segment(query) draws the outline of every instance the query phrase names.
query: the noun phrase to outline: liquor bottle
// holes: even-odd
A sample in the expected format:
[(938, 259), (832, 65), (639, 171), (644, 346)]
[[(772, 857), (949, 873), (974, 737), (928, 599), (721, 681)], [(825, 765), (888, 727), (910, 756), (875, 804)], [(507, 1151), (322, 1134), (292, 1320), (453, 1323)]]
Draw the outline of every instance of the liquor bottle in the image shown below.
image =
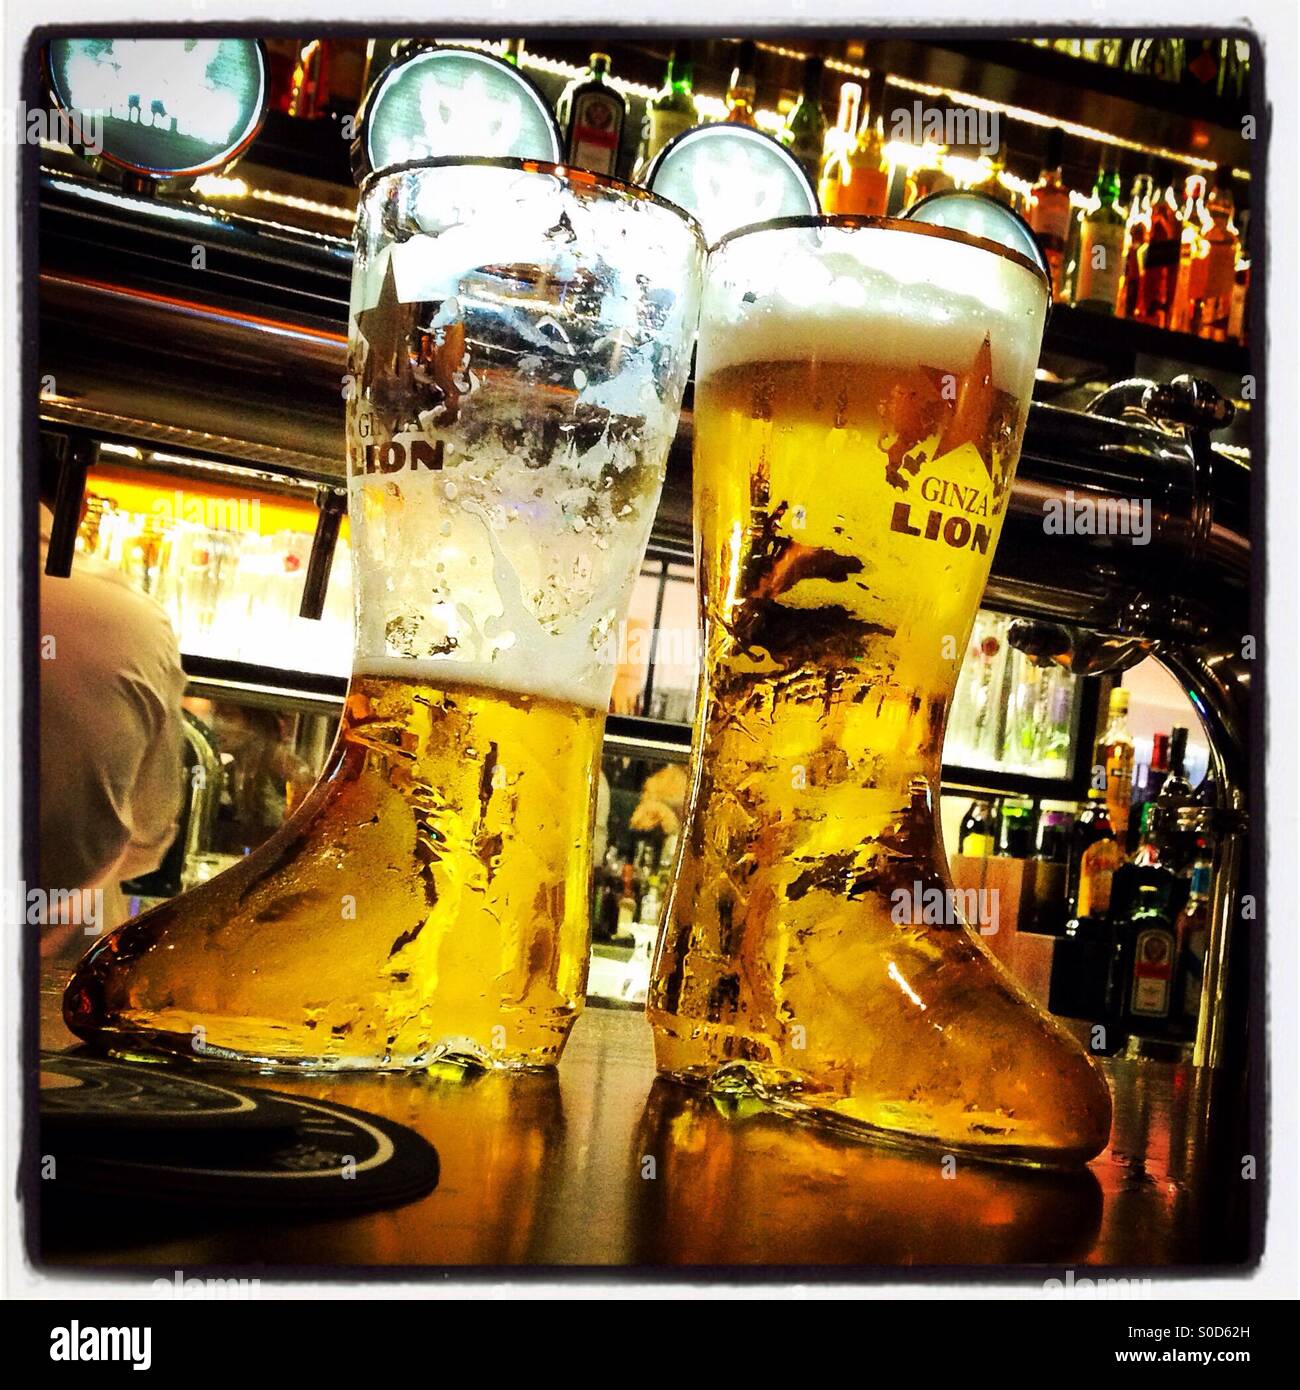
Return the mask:
[(1079, 276), (1079, 259), (1081, 243), (1081, 231), (1084, 213), (1082, 209), (1074, 207), (1072, 202), (1066, 241), (1066, 247), (1062, 277), (1061, 302), (1068, 304), (1073, 304)]
[(1152, 73), (1157, 79), (1174, 83), (1181, 82), (1186, 67), (1187, 49), (1186, 41), (1182, 39), (1164, 39), (1156, 41)]
[(1068, 863), (1070, 839), (1074, 820), (1068, 812), (1048, 811), (1042, 815), (1035, 858), (1046, 862), (1064, 864)]
[(1034, 806), (1019, 803), (1004, 806), (1000, 828), (998, 852), (1007, 857), (1024, 859), (1032, 857), (1037, 836), (1037, 814)]
[(641, 925), (652, 928), (658, 927), (662, 906), (662, 900), (659, 882), (657, 877), (650, 880), (642, 897), (637, 919)]
[(294, 98), (294, 80), (303, 44), (303, 40), (291, 38), (266, 38), (264, 42), (267, 65), (267, 109), (288, 114)]
[(1184, 202), (1180, 217), (1180, 244), (1178, 273), (1170, 315), (1169, 327), (1175, 331), (1191, 332), (1191, 309), (1192, 267), (1202, 254), (1202, 243), (1208, 218), (1204, 203), (1206, 181), (1203, 175), (1192, 174), (1187, 177), (1184, 187)]
[(983, 798), (972, 801), (959, 829), (958, 851), (960, 855), (976, 857), (989, 857), (994, 854), (997, 843), (997, 822), (992, 802)]
[(1178, 82), (1182, 78), (1185, 61), (1185, 44), (1183, 40), (1163, 38), (1146, 38), (1133, 41), (1130, 48), (1129, 65), (1131, 71), (1147, 75), (1162, 81)]
[(1177, 962), (1175, 980), (1175, 1004), (1179, 1034), (1186, 1040), (1194, 1040), (1199, 1017), (1205, 959), (1210, 930), (1211, 908), (1210, 894), (1212, 869), (1208, 851), (1198, 850), (1190, 875), (1188, 896), (1176, 923)]
[(607, 81), (611, 63), (608, 55), (597, 52), (590, 55), (589, 66), (585, 74), (569, 83), (557, 104), (556, 115), (564, 136), (565, 159), (571, 165), (609, 176), (616, 173), (626, 110), (626, 100)]
[(1170, 750), (1171, 738), (1168, 733), (1153, 733), (1151, 759), (1148, 769), (1145, 787), (1145, 799), (1154, 802), (1159, 795), (1170, 769)]
[(612, 941), (618, 930), (618, 905), (620, 892), (622, 861), (617, 847), (610, 844), (605, 857), (600, 878), (598, 905), (593, 924), (593, 936), (602, 941)]
[(1195, 802), (1195, 793), (1186, 775), (1185, 764), (1189, 730), (1182, 726), (1174, 726), (1169, 736), (1168, 768), (1159, 792), (1155, 799), (1158, 805), (1179, 807)]
[(1132, 798), (1134, 754), (1133, 740), (1128, 724), (1130, 693), (1119, 686), (1110, 692), (1108, 722), (1097, 749), (1097, 762), (1105, 769), (1107, 810), (1115, 835), (1123, 842), (1127, 836)]
[(1059, 302), (1062, 297), (1064, 261), (1071, 214), (1070, 193), (1063, 181), (1061, 169), (1064, 133), (1058, 125), (1049, 131), (1045, 162), (1037, 183), (1031, 191), (1027, 211), (1027, 219), (1047, 262), (1051, 274), (1053, 299)]
[(291, 92), (286, 114), (297, 119), (315, 119), (326, 114), (325, 107), (329, 100), (333, 41), (314, 39), (304, 44), (299, 53), (292, 76)]
[(1128, 846), (1130, 856), (1136, 852), (1148, 827), (1144, 823), (1148, 814), (1148, 808), (1154, 804), (1169, 770), (1169, 734), (1155, 732), (1153, 736), (1151, 758), (1147, 770), (1141, 798), (1136, 800), (1130, 812)]
[(1094, 187), (1093, 205), (1084, 215), (1080, 230), (1080, 243), (1074, 301), (1077, 307), (1091, 312), (1114, 314), (1123, 263), (1123, 247), (1126, 219), (1118, 204), (1120, 180), (1118, 170), (1102, 168)]
[(1160, 863), (1160, 848), (1153, 826), (1155, 801), (1148, 801), (1143, 803), (1137, 816), (1133, 817), (1131, 823), (1136, 825), (1136, 842), (1130, 856), (1130, 862), (1140, 866), (1152, 866)]
[(1182, 885), (1176, 875), (1162, 866), (1142, 867), (1128, 864), (1115, 874), (1113, 916), (1120, 949), (1121, 972), (1126, 982), (1126, 1022), (1129, 1032), (1159, 1039), (1171, 1036), (1171, 1020), (1176, 1024), (1175, 1001), (1178, 901)]
[(1220, 71), (1219, 95), (1226, 101), (1239, 106), (1245, 102), (1248, 94), (1250, 51), (1249, 41), (1224, 40), (1224, 53)]
[[(751, 40), (741, 42), (736, 66), (732, 72), (730, 82), (725, 98), (725, 103), (728, 109), (727, 122), (756, 128), (755, 106), (757, 85), (756, 81), (757, 45)], [(821, 152), (819, 147), (818, 158)]]
[(637, 920), (638, 902), (635, 886), (635, 868), (631, 862), (626, 862), (622, 869), (622, 891), (617, 904), (617, 934), (623, 934)]
[(1150, 809), (1148, 833), (1158, 860), (1175, 871), (1183, 869), (1190, 861), (1196, 837), (1179, 825), (1179, 812), (1195, 803), (1195, 793), (1185, 773), (1185, 763), (1188, 728), (1175, 725), (1170, 736), (1169, 771)]
[[(1123, 1023), (1124, 993), (1115, 928), (1108, 916), (1111, 881), (1118, 853), (1106, 816), (1103, 794), (1094, 788), (1071, 833), (1066, 871), (1066, 920), (1053, 945), (1048, 1003), (1052, 1013), (1105, 1025), (1100, 1034), (1090, 1030), (1089, 1048), (1102, 1055), (1112, 1055), (1122, 1049), (1128, 1037)], [(1113, 867), (1104, 867), (1109, 855)]]
[(1237, 252), (1232, 295), (1227, 333), (1229, 340), (1238, 342), (1244, 346), (1248, 343), (1248, 311), (1251, 262), (1247, 243), (1248, 213), (1242, 212), (1238, 218), (1240, 240)]
[(1163, 160), (1156, 163), (1149, 225), (1145, 242), (1139, 253), (1141, 283), (1137, 316), (1141, 321), (1163, 329), (1169, 327), (1177, 283), (1181, 238), (1181, 221), (1171, 165)]
[(1125, 232), (1121, 279), (1116, 306), (1117, 317), (1138, 318), (1141, 283), (1141, 255), (1150, 232), (1154, 192), (1152, 174), (1145, 173), (1136, 175), (1133, 183)]
[(1111, 1056), (1121, 1051), (1128, 1039), (1124, 1018), (1124, 986), (1119, 967), (1119, 949), (1113, 924), (1104, 917), (1071, 918), (1053, 943), (1048, 1005), (1053, 1014), (1103, 1025), (1099, 1032), (1095, 1027), (1088, 1030), (1088, 1047), (1096, 1056)]
[(841, 85), (836, 124), (827, 131), (819, 182), (819, 200), (823, 213), (830, 215), (841, 212), (840, 199), (849, 178), (847, 159), (855, 143), (862, 89), (858, 83), (846, 82)]
[(905, 184), (904, 206), (905, 210), (933, 193), (955, 188), (955, 180), (945, 167), (948, 150), (946, 145), (926, 146), (922, 162), (910, 171)]
[(329, 90), (322, 105), (323, 114), (332, 119), (343, 120), (354, 117), (359, 110), (368, 89), (369, 67), (369, 45), (365, 39), (339, 39), (328, 41), (330, 51)]
[(1233, 222), (1234, 205), (1230, 166), (1220, 165), (1215, 172), (1213, 184), (1205, 204), (1207, 219), (1201, 246), (1202, 253), (1194, 264), (1189, 280), (1190, 330), (1202, 337), (1216, 341), (1226, 341), (1235, 281), (1239, 234)]
[(693, 94), (693, 56), (690, 42), (684, 41), (675, 45), (668, 60), (664, 85), (656, 96), (648, 102), (643, 123), (641, 149), (638, 163), (639, 176), (643, 176), (651, 161), (672, 138), (698, 123), (698, 112)]
[(1022, 209), (1022, 201), (1017, 192), (1002, 181), (1006, 166), (1007, 145), (1005, 139), (1000, 142), (997, 153), (990, 159), (981, 159), (984, 171), (981, 177), (971, 185), (971, 190), (992, 198), (1003, 203), (1019, 213)]
[(1124, 68), (1126, 43), (1122, 38), (1102, 38), (1097, 41), (1096, 60), (1106, 66), (1120, 68)]
[(1122, 854), (1108, 817), (1103, 791), (1094, 788), (1089, 790), (1087, 805), (1075, 821), (1067, 870), (1067, 902), (1071, 918), (1104, 917), (1109, 910), (1111, 883), (1115, 871), (1122, 864)]
[(883, 216), (887, 214), (892, 170), (885, 156), (884, 113), (884, 99), (886, 76), (883, 70), (872, 74), (867, 90), (867, 108), (862, 114), (855, 138), (850, 145), (844, 167), (844, 182), (838, 192), (838, 212), (863, 216)]
[(818, 182), (827, 127), (821, 104), (821, 94), (824, 60), (820, 55), (809, 55), (804, 64), (802, 92), (798, 102), (790, 113), (780, 138), (816, 188)]

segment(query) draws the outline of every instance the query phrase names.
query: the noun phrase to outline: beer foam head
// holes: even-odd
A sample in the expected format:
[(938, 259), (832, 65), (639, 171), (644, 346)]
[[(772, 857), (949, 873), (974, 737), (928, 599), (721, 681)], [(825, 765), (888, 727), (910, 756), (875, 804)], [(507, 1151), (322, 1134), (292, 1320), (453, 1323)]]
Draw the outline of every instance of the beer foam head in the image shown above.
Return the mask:
[(723, 243), (710, 257), (702, 309), (696, 374), (702, 378), (729, 367), (764, 361), (842, 362), (951, 369), (968, 363), (987, 335), (990, 341), (995, 385), (1027, 401), (1039, 353), (1048, 294), (1043, 278), (1019, 262), (961, 238), (895, 227), (810, 226), (760, 228)]

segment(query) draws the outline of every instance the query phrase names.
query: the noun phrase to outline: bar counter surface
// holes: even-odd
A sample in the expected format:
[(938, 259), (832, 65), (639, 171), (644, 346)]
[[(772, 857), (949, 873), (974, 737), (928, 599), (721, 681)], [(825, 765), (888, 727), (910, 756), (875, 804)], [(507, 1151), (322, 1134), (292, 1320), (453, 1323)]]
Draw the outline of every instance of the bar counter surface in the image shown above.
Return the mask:
[[(742, 1113), (654, 1076), (650, 1027), (640, 1012), (589, 1007), (576, 1026), (558, 1072), (446, 1079), (427, 1074), (305, 1078), (197, 1068), (197, 1075), (335, 1101), (398, 1120), (423, 1134), (438, 1149), (442, 1176), (431, 1195), (397, 1208), (327, 1219), (203, 1212), (161, 1204), (103, 1203), (92, 1228), (62, 1229), (47, 1221), (41, 1233), (41, 1263), (53, 1273), (70, 1268), (160, 1269), (237, 1268), (267, 1275), (384, 1267), (407, 1270), (528, 1267), (688, 1269), (871, 1270), (880, 1274), (969, 1266), (1008, 1266), (1023, 1277), (1050, 1278), (1084, 1265), (1149, 1272), (1240, 1268), (1249, 1260), (1248, 1217), (1264, 1194), (1220, 1135), (1236, 1129), (1225, 1110), (1240, 1101), (1240, 1088), (1216, 1087), (1209, 1071), (1157, 1062), (1108, 1062), (1116, 1114), (1109, 1148), (1090, 1166), (1060, 1173), (852, 1142), (761, 1113)], [(43, 990), (44, 1047), (72, 1045), (56, 1016), (57, 993)]]

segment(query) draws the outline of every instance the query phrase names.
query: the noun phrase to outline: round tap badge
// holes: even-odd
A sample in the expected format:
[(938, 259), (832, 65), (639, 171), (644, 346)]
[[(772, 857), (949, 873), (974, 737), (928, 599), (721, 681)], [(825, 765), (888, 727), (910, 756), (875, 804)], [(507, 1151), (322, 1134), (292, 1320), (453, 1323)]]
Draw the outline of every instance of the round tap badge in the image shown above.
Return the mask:
[(669, 142), (652, 163), (645, 183), (652, 191), (692, 213), (700, 223), (710, 246), (739, 227), (778, 218), (815, 215), (820, 211), (816, 194), (802, 169), (788, 151), (774, 139), (754, 129), (738, 125), (718, 124), (688, 129)]
[(226, 168), (254, 138), (262, 123), (266, 101), (266, 61), (260, 42), (242, 39), (146, 39), (86, 38), (52, 40), (46, 50), (46, 74), (51, 96), (65, 114), (77, 149), (131, 172), (155, 178), (192, 177)]
[(965, 232), (1001, 244), (1023, 256), (1037, 266), (1050, 281), (1050, 274), (1045, 257), (1032, 230), (1024, 219), (1009, 206), (985, 194), (972, 190), (941, 190), (921, 199), (903, 214), (904, 219)]
[(359, 136), (353, 148), (353, 165), (358, 181), (371, 172), (411, 162), (454, 156), (481, 158), (515, 157), (557, 163), (562, 159), (560, 132), (547, 102), (530, 80), (511, 64), (491, 54), (470, 49), (441, 47), (415, 50), (396, 61), (379, 78), (366, 101)]

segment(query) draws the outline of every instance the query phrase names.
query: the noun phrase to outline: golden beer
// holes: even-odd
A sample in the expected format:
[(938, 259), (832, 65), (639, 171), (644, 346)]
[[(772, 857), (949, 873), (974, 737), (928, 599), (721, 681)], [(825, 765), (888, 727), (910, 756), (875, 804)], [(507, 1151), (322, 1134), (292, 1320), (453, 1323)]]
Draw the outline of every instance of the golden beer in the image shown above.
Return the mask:
[(349, 506), (356, 606), (354, 671), (339, 737), (320, 782), (268, 844), (213, 881), (126, 924), (83, 959), (64, 999), (68, 1026), (85, 1039), (123, 1054), (152, 1049), (289, 1067), (402, 1069), (440, 1062), (522, 1069), (554, 1064), (583, 1001), (588, 955), (590, 839), (599, 749), (616, 666), (615, 643), (651, 529), (689, 367), (704, 250), (699, 230), (681, 211), (617, 181), (525, 161), (447, 161), (374, 175), (361, 194), (353, 268), (347, 415)]
[(352, 680), (340, 735), (320, 781), (292, 818), (264, 845), (221, 876), (142, 916), (83, 966), (64, 1006), (73, 1031), (128, 1052), (133, 1041), (214, 1058), (235, 1057), (321, 1065), (418, 1066), (440, 1059), (530, 1067), (554, 1063), (581, 1006), (587, 967), (589, 823), (604, 718), (601, 712), (557, 700), (360, 674)]
[[(1031, 391), (1047, 289), (1029, 265), (947, 234), (888, 224), (871, 227), (784, 228), (744, 234), (714, 253), (705, 294), (694, 415), (695, 513), (707, 660), (695, 730), (693, 787), (679, 864), (658, 947), (648, 1004), (660, 1070), (690, 1082), (755, 1091), (779, 1107), (868, 1133), (1017, 1158), (1090, 1157), (1106, 1142), (1109, 1092), (1087, 1055), (1003, 973), (957, 912), (929, 910), (950, 885), (934, 809), (947, 711), (1004, 517)], [(787, 256), (775, 242), (801, 240)]]

